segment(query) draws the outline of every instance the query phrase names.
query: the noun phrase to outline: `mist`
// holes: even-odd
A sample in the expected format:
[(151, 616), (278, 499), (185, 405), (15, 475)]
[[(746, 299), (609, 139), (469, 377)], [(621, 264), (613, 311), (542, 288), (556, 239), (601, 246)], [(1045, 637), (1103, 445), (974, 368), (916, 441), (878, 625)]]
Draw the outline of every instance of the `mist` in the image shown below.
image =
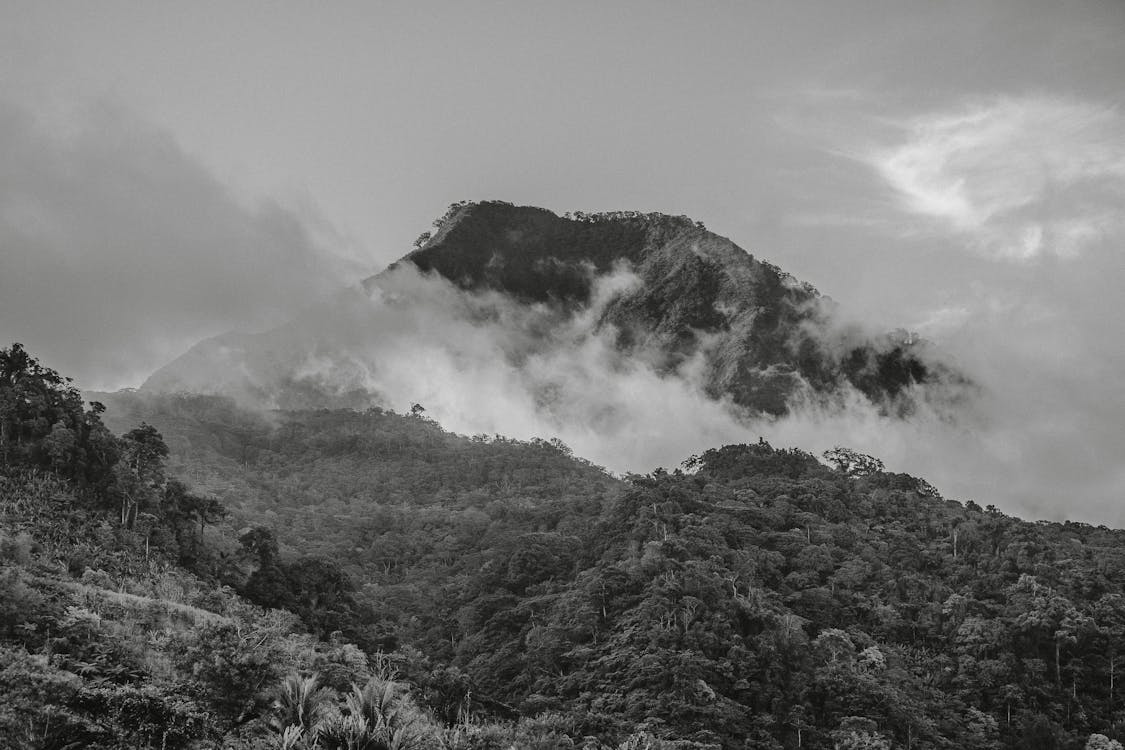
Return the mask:
[[(243, 387), (242, 393), (275, 393), (294, 381), (307, 391), (353, 399), (356, 392), (366, 393), (370, 403), (405, 413), (415, 402), (446, 429), (461, 434), (501, 435), (518, 438), (559, 438), (581, 456), (617, 472), (642, 471), (679, 463), (691, 453), (726, 442), (746, 439), (748, 429), (735, 418), (736, 406), (708, 398), (702, 391), (698, 360), (686, 363), (674, 374), (659, 374), (652, 363), (661, 359), (657, 352), (634, 351), (625, 356), (616, 348), (614, 329), (597, 325), (601, 312), (617, 291), (640, 281), (625, 268), (597, 279), (590, 306), (575, 313), (547, 304), (523, 305), (498, 292), (467, 293), (437, 275), (422, 275), (409, 263), (381, 275), (369, 293), (356, 288), (264, 337), (273, 351), (284, 347), (292, 369), (280, 374), (265, 364), (252, 360), (248, 368), (258, 387)], [(197, 368), (173, 387), (231, 392), (231, 381)], [(243, 361), (228, 362), (234, 372), (241, 372)], [(284, 405), (259, 399), (257, 406)]]
[[(601, 307), (620, 286), (637, 282), (625, 268), (601, 280), (592, 307), (573, 316), (491, 295), (469, 295), (446, 282), (400, 270), (386, 276), (373, 293), (335, 291), (369, 271), (314, 210), (239, 196), (161, 129), (105, 101), (49, 123), (14, 105), (0, 106), (0, 340), (23, 343), (44, 362), (94, 391), (131, 386), (202, 339), (233, 330), (277, 330), (278, 339), (299, 332), (282, 368), (287, 377), (403, 412), (416, 402), (447, 429), (460, 433), (559, 438), (580, 455), (621, 474), (675, 466), (687, 456), (725, 443), (766, 440), (815, 453), (841, 444), (882, 458), (890, 469), (923, 476), (946, 494), (1028, 517), (1125, 524), (1125, 435), (1125, 351), (1118, 294), (1125, 281), (1125, 226), (1113, 209), (1125, 194), (1124, 122), (1117, 109), (1041, 96), (978, 101), (885, 125), (878, 147), (849, 149), (849, 175), (865, 174), (864, 201), (849, 204), (847, 190), (832, 193), (853, 215), (845, 227), (826, 218), (806, 244), (868, 248), (869, 280), (855, 289), (818, 281), (824, 292), (854, 301), (862, 290), (871, 301), (838, 312), (861, 316), (863, 330), (876, 333), (904, 325), (932, 341), (937, 352), (977, 386), (971, 399), (925, 394), (907, 419), (896, 419), (855, 392), (833, 402), (797, 400), (784, 419), (759, 419), (703, 393), (698, 361), (662, 374), (641, 351), (625, 359), (612, 346), (613, 331), (597, 327)], [(243, 376), (237, 340), (229, 339), (196, 362), (202, 391)], [(917, 308), (905, 321), (882, 307), (904, 288)], [(267, 384), (245, 398), (269, 407)], [(907, 258), (898, 266), (886, 262), (891, 250)], [(282, 367), (258, 362), (258, 373)]]
[[(597, 279), (591, 305), (573, 314), (549, 305), (524, 305), (496, 292), (466, 292), (440, 277), (420, 274), (408, 263), (380, 276), (368, 293), (357, 288), (266, 336), (271, 350), (284, 346), (292, 369), (280, 374), (273, 363), (250, 362), (249, 370), (260, 382), (246, 393), (277, 393), (282, 380), (343, 397), (362, 393), (369, 403), (405, 413), (415, 402), (446, 429), (457, 433), (562, 439), (578, 455), (619, 474), (677, 467), (686, 457), (723, 444), (764, 439), (779, 447), (797, 447), (817, 455), (839, 444), (879, 457), (890, 469), (926, 478), (948, 497), (976, 502), (1026, 517), (1118, 523), (1122, 518), (1115, 501), (1125, 489), (1125, 475), (1116, 464), (1118, 420), (1123, 418), (1119, 387), (1091, 346), (1100, 332), (1095, 318), (1081, 331), (1070, 321), (1024, 303), (999, 304), (991, 294), (981, 299), (981, 309), (963, 311), (955, 328), (946, 327), (935, 352), (973, 381), (973, 388), (942, 392), (943, 385), (915, 386), (912, 411), (903, 419), (851, 389), (832, 399), (795, 397), (785, 418), (765, 418), (704, 394), (701, 358), (687, 361), (674, 372), (658, 372), (656, 352), (619, 353), (613, 328), (599, 325), (600, 313), (616, 292), (640, 281), (625, 268)], [(186, 387), (203, 391), (214, 373), (195, 371)], [(237, 375), (246, 364), (233, 359), (224, 365)], [(1111, 320), (1101, 320), (1101, 335), (1113, 330)], [(866, 326), (844, 318), (842, 326)]]
[(243, 201), (164, 132), (116, 105), (101, 101), (50, 121), (0, 100), (0, 319), (0, 341), (23, 343), (49, 366), (78, 379), (85, 387), (107, 389), (138, 384), (147, 374), (200, 339), (239, 326), (276, 324), (353, 278), (360, 270), (311, 210), (295, 210), (269, 200)]

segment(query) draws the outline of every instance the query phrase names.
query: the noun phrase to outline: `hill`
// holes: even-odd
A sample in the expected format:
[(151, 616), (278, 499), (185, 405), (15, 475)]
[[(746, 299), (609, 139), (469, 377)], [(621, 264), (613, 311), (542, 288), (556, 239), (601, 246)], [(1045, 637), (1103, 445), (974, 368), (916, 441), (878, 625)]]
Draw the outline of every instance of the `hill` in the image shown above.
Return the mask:
[[(351, 581), (328, 561), (303, 555), (279, 560), (269, 534), (259, 530), (239, 536), (226, 522), (226, 510), (212, 498), (198, 495), (164, 472), (167, 447), (158, 431), (143, 423), (118, 437), (104, 427), (100, 403), (85, 404), (69, 382), (16, 346), (0, 350), (0, 749), (21, 750), (228, 748), (232, 750), (378, 748), (462, 750), (500, 746), (555, 747), (560, 737), (551, 727), (528, 722), (443, 721), (419, 702), (431, 668), (416, 652), (387, 656), (363, 634), (363, 624), (375, 619), (355, 604)], [(412, 683), (397, 678), (409, 668)]]
[[(213, 397), (124, 394), (108, 408), (153, 420), (186, 446), (171, 465), (224, 494), (238, 523), (267, 525), (278, 535), (282, 558), (313, 552), (347, 570), (366, 618), (409, 667), (426, 706), (450, 723), (465, 714), (500, 721), (535, 722), (575, 741), (687, 748), (1074, 748), (1125, 736), (1117, 665), (1125, 633), (1125, 532), (1077, 524), (1028, 523), (977, 505), (946, 500), (923, 480), (885, 471), (877, 460), (842, 450), (828, 455), (830, 466), (801, 451), (760, 444), (726, 446), (689, 459), (682, 470), (616, 479), (570, 457), (562, 444), (453, 436), (422, 417), (378, 411), (277, 412), (255, 417)], [(239, 420), (259, 420), (243, 439), (229, 437)], [(264, 574), (243, 594), (269, 597)]]

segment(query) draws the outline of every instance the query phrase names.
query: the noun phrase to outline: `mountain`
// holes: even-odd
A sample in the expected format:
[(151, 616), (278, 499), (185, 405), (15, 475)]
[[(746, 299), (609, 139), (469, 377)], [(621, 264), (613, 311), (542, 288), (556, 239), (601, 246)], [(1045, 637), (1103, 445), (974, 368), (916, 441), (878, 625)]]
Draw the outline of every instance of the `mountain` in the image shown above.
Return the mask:
[(465, 326), (470, 338), (489, 332), (487, 341), (539, 409), (550, 409), (559, 386), (550, 375), (534, 374), (529, 364), (599, 342), (596, 372), (583, 374), (592, 383), (637, 366), (656, 378), (676, 379), (743, 414), (783, 415), (797, 402), (830, 402), (855, 394), (887, 413), (908, 414), (920, 399), (940, 398), (967, 382), (916, 337), (901, 331), (875, 335), (844, 323), (835, 305), (815, 289), (685, 217), (624, 212), (559, 216), (546, 209), (491, 202), (454, 204), (418, 242), (415, 250), (376, 276), (272, 330), (256, 334), (229, 333), (203, 342), (152, 375), (142, 386), (144, 391), (224, 394), (249, 403), (287, 408), (392, 405), (411, 399), (408, 388), (440, 390), (432, 381), (446, 370), (394, 362), (412, 353), (410, 344), (386, 331), (406, 315), (419, 348), (452, 351), (454, 359), (474, 359), (462, 341), (442, 341), (439, 331)]

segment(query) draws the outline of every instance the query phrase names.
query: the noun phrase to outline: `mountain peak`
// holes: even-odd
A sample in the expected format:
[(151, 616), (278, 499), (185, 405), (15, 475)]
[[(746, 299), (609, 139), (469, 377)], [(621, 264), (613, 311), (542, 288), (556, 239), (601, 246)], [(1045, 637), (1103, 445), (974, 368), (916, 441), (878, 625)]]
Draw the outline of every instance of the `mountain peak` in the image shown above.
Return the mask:
[[(410, 369), (411, 354), (404, 355), (399, 338), (434, 340), (433, 358), (451, 357), (447, 379), (460, 377), (467, 361), (502, 356), (497, 377), (526, 379), (528, 404), (555, 410), (560, 377), (551, 370), (524, 372), (528, 360), (540, 368), (545, 356), (565, 359), (594, 339), (608, 351), (605, 367), (645, 367), (662, 380), (677, 378), (694, 391), (749, 413), (786, 414), (795, 400), (839, 399), (857, 391), (881, 409), (902, 415), (913, 408), (916, 387), (957, 378), (912, 338), (870, 334), (840, 323), (834, 305), (811, 287), (687, 217), (629, 211), (557, 214), (546, 209), (497, 201), (454, 203), (405, 257), (362, 285), (370, 293), (382, 287), (392, 294), (340, 300), (274, 331), (235, 342), (217, 341), (195, 350), (150, 378), (146, 388), (191, 390), (213, 366), (236, 382), (212, 381), (210, 391), (249, 393), (262, 402), (324, 405), (319, 383), (333, 383), (331, 404), (344, 392), (348, 399), (393, 401), (418, 387), (417, 375), (397, 372)], [(432, 383), (431, 403), (443, 397), (442, 384)], [(442, 330), (464, 332), (452, 341)], [(413, 282), (402, 270), (421, 272)], [(386, 388), (405, 389), (403, 394), (389, 395)]]
[(500, 201), (453, 203), (401, 262), (411, 264), (424, 273), (438, 274), (466, 291), (497, 291), (523, 302), (589, 306), (597, 282), (613, 272), (630, 274), (638, 282), (615, 294), (599, 312), (598, 328), (614, 330), (618, 349), (640, 351), (663, 372), (671, 372), (698, 355), (706, 360), (705, 390), (715, 398), (727, 397), (748, 410), (784, 415), (792, 398), (801, 392), (824, 395), (851, 385), (872, 401), (909, 411), (913, 404), (903, 394), (913, 385), (957, 377), (940, 363), (925, 361), (926, 345), (889, 334), (866, 335), (854, 327), (840, 327), (834, 303), (809, 284), (758, 258), (688, 216), (632, 211), (554, 213), (545, 209)]
[[(685, 216), (633, 211), (555, 213), (542, 208), (516, 205), (501, 201), (453, 203), (444, 215), (434, 222), (434, 232), (421, 235), (414, 250), (393, 266), (408, 261), (423, 272), (435, 272), (465, 289), (493, 289), (532, 301), (588, 302), (594, 278), (626, 266), (643, 277), (647, 272), (664, 277), (682, 272), (721, 286), (724, 278), (761, 285), (788, 285), (815, 296), (816, 291), (769, 264), (758, 261), (728, 239), (708, 231), (702, 223)], [(704, 266), (710, 267), (710, 273), (701, 273)]]

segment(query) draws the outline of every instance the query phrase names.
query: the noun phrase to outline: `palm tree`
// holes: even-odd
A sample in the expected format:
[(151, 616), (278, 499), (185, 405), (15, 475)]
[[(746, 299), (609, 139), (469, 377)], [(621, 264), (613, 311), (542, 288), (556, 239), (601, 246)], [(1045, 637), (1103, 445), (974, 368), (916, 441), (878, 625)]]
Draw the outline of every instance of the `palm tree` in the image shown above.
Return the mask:
[(376, 675), (363, 686), (354, 685), (341, 710), (329, 717), (318, 726), (317, 739), (322, 750), (425, 750), (433, 745), (437, 729), (396, 682)]
[(392, 727), (399, 722), (400, 706), (403, 697), (399, 696), (395, 681), (372, 677), (362, 688), (354, 684), (352, 691), (345, 699), (346, 710), (349, 715), (363, 717), (371, 727)]
[(332, 697), (333, 690), (319, 685), (319, 676), (315, 674), (303, 678), (298, 674), (290, 674), (281, 684), (278, 695), (273, 704), (274, 713), (270, 720), (270, 725), (273, 730), (287, 737), (291, 728), (296, 727), (298, 736), (313, 733), (318, 723), (324, 715), (328, 704)]
[(283, 730), (279, 738), (278, 743), (277, 750), (308, 750), (311, 746), (303, 739), (301, 727), (294, 725), (290, 725)]
[(318, 727), (317, 736), (318, 747), (322, 750), (387, 750), (387, 745), (380, 740), (378, 729), (371, 726), (365, 718), (361, 716), (336, 713), (329, 717)]

